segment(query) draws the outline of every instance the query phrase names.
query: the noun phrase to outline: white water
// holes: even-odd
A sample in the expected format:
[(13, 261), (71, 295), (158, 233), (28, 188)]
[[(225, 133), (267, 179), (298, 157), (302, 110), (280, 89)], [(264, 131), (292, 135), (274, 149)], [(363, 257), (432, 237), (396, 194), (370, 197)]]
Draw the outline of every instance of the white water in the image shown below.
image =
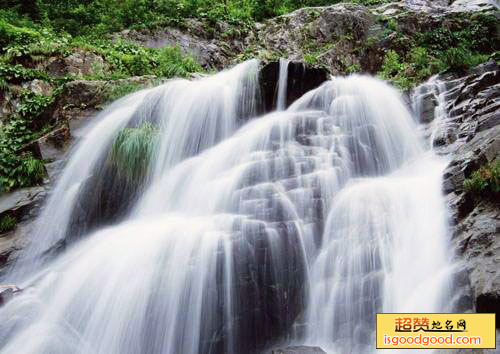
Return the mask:
[(286, 108), (288, 77), (288, 68), (290, 61), (287, 59), (280, 59), (279, 64), (279, 77), (278, 82), (277, 105), (277, 110), (282, 112)]
[[(304, 341), (340, 352), (364, 352), (373, 350), (373, 318), (377, 311), (431, 311), (439, 308), (442, 281), (448, 266), (445, 247), (446, 217), (440, 190), (440, 174), (445, 164), (425, 148), (417, 133), (417, 127), (394, 89), (375, 79), (358, 76), (333, 79), (295, 102), (287, 111), (270, 114), (242, 125), (238, 117), (250, 117), (255, 111), (257, 62), (249, 62), (228, 72), (195, 82), (175, 81), (157, 89), (143, 91), (118, 102), (101, 116), (101, 121), (76, 150), (42, 216), (40, 237), (27, 251), (30, 260), (61, 239), (72, 238), (68, 223), (90, 175), (98, 175), (117, 132), (131, 122), (148, 121), (160, 125), (159, 140), (146, 177), (124, 218), (85, 236), (39, 272), (19, 265), (12, 274), (32, 286), (0, 310), (0, 353), (51, 353), (245, 353), (259, 350), (270, 342), (257, 343), (263, 336), (272, 341), (288, 332), (300, 314), (295, 305), (305, 296), (304, 308), (306, 331)], [(59, 222), (51, 225), (47, 215), (53, 215)]]
[[(86, 231), (88, 221), (93, 215), (89, 215), (89, 209), (97, 209), (96, 201), (110, 196), (99, 194), (99, 187), (108, 176), (103, 173), (103, 167), (109, 154), (109, 150), (115, 137), (119, 131), (128, 126), (137, 126), (144, 122), (153, 122), (159, 126), (161, 138), (152, 158), (154, 160), (147, 175), (150, 182), (160, 179), (164, 172), (184, 158), (195, 154), (230, 136), (242, 123), (238, 120), (255, 115), (258, 91), (257, 79), (259, 62), (254, 60), (242, 64), (229, 71), (196, 81), (174, 80), (152, 89), (144, 90), (126, 97), (116, 102), (96, 118), (98, 122), (74, 151), (34, 228), (35, 232), (23, 258), (14, 269), (11, 276), (12, 281), (18, 281), (31, 271), (37, 269), (42, 259), (40, 256), (69, 236), (73, 238)], [(104, 192), (118, 194), (122, 193), (123, 185), (112, 185)], [(105, 209), (114, 209), (117, 205), (110, 205)], [(76, 227), (70, 228), (72, 223), (76, 223)]]

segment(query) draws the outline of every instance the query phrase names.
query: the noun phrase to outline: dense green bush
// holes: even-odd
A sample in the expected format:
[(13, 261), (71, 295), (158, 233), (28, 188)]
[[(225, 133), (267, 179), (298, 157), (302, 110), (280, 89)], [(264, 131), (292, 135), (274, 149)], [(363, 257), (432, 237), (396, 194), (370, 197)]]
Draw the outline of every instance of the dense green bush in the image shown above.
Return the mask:
[[(36, 21), (43, 21), (58, 31), (64, 31), (74, 35), (91, 34), (102, 34), (128, 28), (141, 28), (169, 24), (181, 24), (185, 18), (195, 17), (216, 20), (224, 19), (228, 21), (261, 21), (268, 18), (284, 14), (302, 7), (329, 5), (342, 2), (341, 0), (86, 0), (82, 1), (76, 0), (17, 0), (7, 0), (3, 8), (14, 9)], [(353, 0), (352, 2), (368, 5), (376, 5), (387, 2), (389, 0)]]
[(40, 34), (36, 31), (32, 29), (25, 27), (18, 27), (8, 22), (3, 18), (0, 17), (0, 53), (2, 53), (7, 46), (11, 43), (26, 44), (30, 42), (34, 41), (40, 38)]

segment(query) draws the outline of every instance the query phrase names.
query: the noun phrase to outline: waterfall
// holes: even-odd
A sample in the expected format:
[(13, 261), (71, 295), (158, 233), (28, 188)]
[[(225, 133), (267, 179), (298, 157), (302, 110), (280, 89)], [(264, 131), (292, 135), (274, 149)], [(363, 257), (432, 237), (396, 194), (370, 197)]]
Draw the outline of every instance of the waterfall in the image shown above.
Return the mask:
[(430, 149), (434, 150), (441, 145), (449, 143), (455, 123), (447, 114), (446, 105), (448, 101), (446, 96), (448, 92), (445, 81), (444, 83), (437, 75), (432, 77), (426, 82), (418, 86), (414, 91), (412, 95), (412, 106), (415, 117), (419, 122), (426, 123), (430, 123), (427, 128), (427, 132)]
[[(179, 80), (123, 98), (100, 115), (97, 124), (76, 148), (39, 221), (37, 238), (10, 276), (23, 280), (24, 292), (0, 309), (0, 353), (51, 353), (253, 353), (263, 351), (279, 339), (319, 344), (333, 352), (364, 352), (373, 350), (374, 315), (378, 311), (433, 311), (439, 307), (442, 280), (447, 278), (446, 213), (440, 190), (440, 174), (446, 162), (426, 149), (415, 123), (396, 90), (381, 81), (364, 76), (336, 77), (302, 96), (288, 108), (254, 118), (259, 104), (258, 61), (251, 61), (211, 77), (191, 81)], [(45, 264), (32, 261), (61, 241), (66, 249)], [(279, 86), (286, 89), (287, 63), (281, 64)], [(305, 330), (292, 340), (293, 328), (300, 322)], [(285, 102), (286, 90), (278, 99)]]
[[(247, 118), (255, 116), (257, 109), (259, 61), (252, 60), (213, 76), (194, 81), (172, 80), (163, 85), (129, 95), (113, 104), (96, 118), (97, 123), (71, 153), (71, 157), (34, 228), (32, 240), (9, 276), (17, 281), (39, 266), (44, 254), (71, 241), (96, 228), (125, 218), (142, 191), (143, 186), (160, 178), (166, 170), (180, 161), (230, 136)], [(153, 124), (161, 137), (150, 158), (151, 162), (146, 168), (150, 170), (145, 175), (148, 181), (130, 181), (109, 164), (110, 148), (118, 133), (126, 127), (140, 127), (146, 123)]]
[(288, 74), (288, 68), (290, 61), (287, 59), (280, 59), (279, 64), (279, 74), (278, 85), (277, 102), (276, 106), (278, 111), (285, 110), (287, 103), (287, 96)]

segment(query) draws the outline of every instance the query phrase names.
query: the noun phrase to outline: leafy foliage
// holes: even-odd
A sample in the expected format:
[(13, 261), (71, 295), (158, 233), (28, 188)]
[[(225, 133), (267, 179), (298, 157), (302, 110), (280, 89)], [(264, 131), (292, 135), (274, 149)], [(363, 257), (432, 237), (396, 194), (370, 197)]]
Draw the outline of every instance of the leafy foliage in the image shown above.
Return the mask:
[(134, 128), (125, 128), (118, 134), (115, 140), (110, 153), (110, 162), (117, 168), (118, 172), (130, 181), (136, 181), (142, 178), (147, 170), (153, 151), (155, 145), (157, 141), (158, 128), (150, 123), (146, 122), (139, 126)]
[(35, 140), (40, 137), (44, 130), (40, 123), (36, 119), (52, 104), (54, 97), (36, 95), (30, 91), (25, 91), (21, 93), (21, 103), (18, 108), (15, 115), (13, 115), (7, 125), (3, 126), (0, 132), (0, 169), (1, 173), (0, 182), (0, 190), (4, 192), (17, 188), (31, 186), (42, 182), (45, 175), (45, 169), (42, 161), (34, 157), (30, 149), (30, 144)]
[[(343, 2), (339, 0), (88, 0), (84, 1), (72, 0), (59, 1), (41, 0), (26, 0), (22, 1), (8, 0), (6, 8), (14, 8), (19, 12), (27, 15), (33, 20), (38, 21), (42, 19), (57, 31), (63, 31), (74, 35), (103, 34), (129, 28), (138, 29), (163, 25), (179, 25), (187, 18), (200, 18), (210, 21), (225, 20), (229, 22), (242, 22), (259, 21), (290, 12), (302, 7), (323, 6)], [(387, 0), (353, 0), (352, 2), (368, 5), (376, 5), (390, 1)]]
[(0, 178), (0, 192), (6, 192), (18, 188), (33, 186), (42, 182), (46, 174), (44, 165), (42, 161), (33, 157), (31, 153), (16, 154), (8, 149), (3, 149), (0, 152), (0, 170), (3, 174)]

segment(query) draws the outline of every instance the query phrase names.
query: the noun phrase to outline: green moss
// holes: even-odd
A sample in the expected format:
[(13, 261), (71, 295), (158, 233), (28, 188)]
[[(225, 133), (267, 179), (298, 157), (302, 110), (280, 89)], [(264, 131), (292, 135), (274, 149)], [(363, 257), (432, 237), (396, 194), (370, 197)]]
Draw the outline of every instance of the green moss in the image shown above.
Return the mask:
[(16, 218), (10, 215), (5, 215), (0, 218), (0, 234), (1, 234), (14, 230), (17, 224), (17, 222)]
[(317, 55), (313, 54), (305, 54), (304, 57), (304, 61), (309, 64), (312, 65), (317, 65), (318, 63)]

